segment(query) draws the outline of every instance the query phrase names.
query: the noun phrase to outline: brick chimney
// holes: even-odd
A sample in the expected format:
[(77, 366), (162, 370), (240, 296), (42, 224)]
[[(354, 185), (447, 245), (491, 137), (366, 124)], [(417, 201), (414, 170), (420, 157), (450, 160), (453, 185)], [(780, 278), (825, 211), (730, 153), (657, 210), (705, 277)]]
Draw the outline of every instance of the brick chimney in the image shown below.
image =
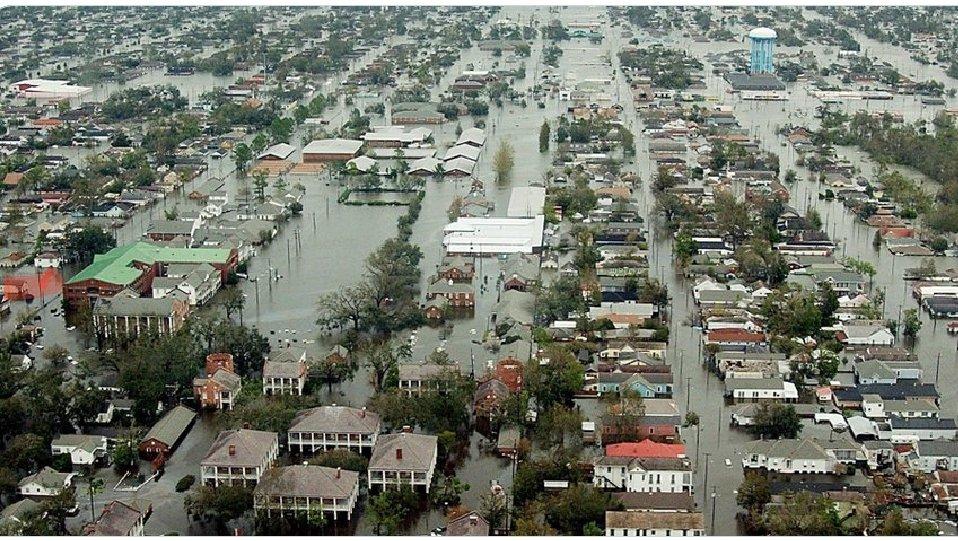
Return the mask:
[(396, 451), (396, 460), (402, 460), (402, 450), (401, 448), (397, 448)]
[(338, 467), (336, 471), (335, 477), (338, 479), (341, 478), (341, 471), (342, 471), (341, 467)]
[(402, 432), (405, 433), (411, 433), (412, 431), (412, 429), (410, 425), (404, 425), (402, 428)]
[(366, 407), (362, 407), (360, 413), (360, 418), (365, 418), (366, 416)]
[(229, 456), (235, 456), (236, 450), (236, 448), (235, 444), (230, 444), (228, 447), (228, 452)]

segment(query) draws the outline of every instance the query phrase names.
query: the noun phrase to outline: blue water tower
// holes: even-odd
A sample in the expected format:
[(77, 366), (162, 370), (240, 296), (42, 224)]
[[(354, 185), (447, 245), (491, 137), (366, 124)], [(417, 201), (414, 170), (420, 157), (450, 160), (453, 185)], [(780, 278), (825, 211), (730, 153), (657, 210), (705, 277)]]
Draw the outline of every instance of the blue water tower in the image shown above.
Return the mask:
[(773, 61), (774, 45), (778, 34), (772, 29), (763, 27), (754, 29), (750, 32), (749, 37), (751, 44), (751, 54), (750, 73), (754, 74), (765, 73), (774, 73)]

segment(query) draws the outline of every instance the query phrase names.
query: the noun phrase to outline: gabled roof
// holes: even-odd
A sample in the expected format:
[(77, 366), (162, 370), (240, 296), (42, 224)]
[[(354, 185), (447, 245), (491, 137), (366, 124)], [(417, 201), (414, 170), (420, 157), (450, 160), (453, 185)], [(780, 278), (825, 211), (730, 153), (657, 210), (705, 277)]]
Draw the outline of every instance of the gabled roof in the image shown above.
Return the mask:
[(177, 441), (193, 420), (196, 414), (191, 410), (183, 406), (177, 406), (168, 412), (155, 424), (141, 441), (154, 439), (167, 445), (171, 445)]

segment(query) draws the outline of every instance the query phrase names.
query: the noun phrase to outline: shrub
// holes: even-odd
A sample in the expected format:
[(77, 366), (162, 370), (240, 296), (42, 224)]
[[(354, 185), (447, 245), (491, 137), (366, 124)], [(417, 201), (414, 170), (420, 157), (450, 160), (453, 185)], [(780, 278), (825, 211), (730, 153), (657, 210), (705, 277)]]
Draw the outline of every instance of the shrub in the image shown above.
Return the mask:
[(190, 488), (195, 482), (195, 477), (192, 475), (186, 475), (177, 482), (175, 486), (175, 491), (179, 493), (180, 492), (184, 492)]

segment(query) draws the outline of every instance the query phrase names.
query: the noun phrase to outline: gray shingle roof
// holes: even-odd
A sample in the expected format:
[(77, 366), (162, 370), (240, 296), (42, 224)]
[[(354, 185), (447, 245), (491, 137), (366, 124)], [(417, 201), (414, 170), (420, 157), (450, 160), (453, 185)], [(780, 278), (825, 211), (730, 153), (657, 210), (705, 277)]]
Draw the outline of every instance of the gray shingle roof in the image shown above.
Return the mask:
[[(221, 432), (213, 442), (207, 455), (200, 464), (204, 466), (234, 466), (253, 467), (260, 466), (264, 461), (272, 448), (278, 441), (278, 435), (273, 432), (241, 429)], [(230, 457), (229, 449), (231, 445), (235, 446), (235, 453)]]
[(170, 446), (179, 439), (179, 438), (192, 422), (196, 414), (191, 410), (183, 406), (177, 406), (171, 410), (158, 421), (149, 431), (142, 441), (153, 439), (166, 444)]
[(345, 406), (321, 406), (299, 412), (292, 422), (288, 432), (344, 433), (372, 434), (378, 432), (380, 428), (380, 418), (378, 414), (362, 409)]
[[(418, 434), (402, 432), (397, 434), (388, 434), (379, 437), (369, 462), (369, 470), (393, 470), (397, 469), (419, 471), (427, 471), (437, 456), (437, 437), (433, 435)], [(402, 459), (397, 458), (397, 448), (402, 450)]]
[(336, 498), (345, 499), (349, 497), (358, 485), (359, 473), (354, 471), (320, 466), (304, 465), (295, 465), (283, 467), (270, 468), (263, 474), (254, 491), (256, 495), (292, 496), (318, 498)]

